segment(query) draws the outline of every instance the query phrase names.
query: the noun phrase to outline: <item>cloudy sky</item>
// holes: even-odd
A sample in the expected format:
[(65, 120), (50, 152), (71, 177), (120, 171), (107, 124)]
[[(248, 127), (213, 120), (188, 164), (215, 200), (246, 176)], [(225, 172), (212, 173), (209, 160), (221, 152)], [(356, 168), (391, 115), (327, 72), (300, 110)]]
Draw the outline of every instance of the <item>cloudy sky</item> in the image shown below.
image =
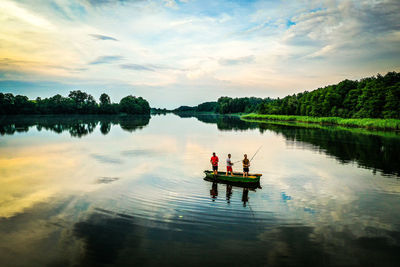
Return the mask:
[(58, 93), (65, 95), (71, 90), (78, 89), (86, 91), (98, 98), (102, 92), (108, 93), (114, 102), (129, 94), (141, 96), (149, 100), (151, 106), (172, 108), (182, 104), (193, 105), (225, 95), (235, 97), (243, 96), (278, 97), (306, 90), (310, 90), (346, 79), (356, 79), (400, 69), (400, 0), (292, 0), (280, 1), (232, 0), (102, 0), (0, 0), (0, 91), (27, 95), (31, 98), (51, 96)]

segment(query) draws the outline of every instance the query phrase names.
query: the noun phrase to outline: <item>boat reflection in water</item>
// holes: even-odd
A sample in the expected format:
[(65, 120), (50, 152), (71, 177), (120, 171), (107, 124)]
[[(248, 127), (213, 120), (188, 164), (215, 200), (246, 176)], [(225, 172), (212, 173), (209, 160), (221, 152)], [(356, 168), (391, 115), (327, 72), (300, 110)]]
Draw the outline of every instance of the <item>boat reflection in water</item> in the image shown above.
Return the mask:
[(226, 200), (229, 205), (234, 188), (242, 188), (242, 197), (241, 199), (243, 203), (244, 208), (245, 207), (249, 201), (249, 197), (248, 196), (249, 190), (256, 192), (256, 189), (262, 189), (259, 182), (257, 183), (252, 184), (246, 183), (236, 183), (225, 181), (215, 180), (211, 178), (205, 176), (204, 180), (212, 183), (212, 185), (210, 191), (210, 196), (213, 202), (217, 199), (218, 195), (218, 184), (225, 184), (226, 186)]

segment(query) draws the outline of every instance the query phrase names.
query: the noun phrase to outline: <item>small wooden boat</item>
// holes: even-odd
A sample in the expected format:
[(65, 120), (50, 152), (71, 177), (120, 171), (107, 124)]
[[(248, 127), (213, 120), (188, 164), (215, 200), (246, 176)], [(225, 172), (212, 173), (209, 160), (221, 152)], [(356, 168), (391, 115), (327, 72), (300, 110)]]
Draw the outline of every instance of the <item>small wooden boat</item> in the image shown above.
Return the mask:
[(233, 175), (226, 175), (226, 172), (220, 172), (219, 171), (217, 175), (214, 175), (213, 171), (207, 170), (203, 172), (206, 174), (206, 178), (211, 179), (222, 181), (234, 182), (241, 183), (247, 183), (251, 184), (256, 183), (254, 184), (259, 183), (261, 175), (263, 174), (249, 174), (249, 176), (245, 177), (243, 177), (243, 173), (237, 172), (233, 172)]

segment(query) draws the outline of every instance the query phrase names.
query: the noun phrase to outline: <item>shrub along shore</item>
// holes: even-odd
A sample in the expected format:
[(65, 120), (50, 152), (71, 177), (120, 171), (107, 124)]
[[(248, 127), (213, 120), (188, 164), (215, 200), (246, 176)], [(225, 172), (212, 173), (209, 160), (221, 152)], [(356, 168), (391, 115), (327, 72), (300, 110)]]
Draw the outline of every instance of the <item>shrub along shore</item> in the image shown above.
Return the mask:
[(293, 122), (310, 123), (314, 123), (326, 125), (339, 125), (349, 127), (357, 127), (370, 129), (400, 131), (400, 119), (388, 119), (366, 118), (351, 118), (329, 117), (316, 117), (306, 116), (284, 115), (273, 115), (259, 114), (251, 113), (240, 117), (244, 120), (267, 121), (282, 121)]

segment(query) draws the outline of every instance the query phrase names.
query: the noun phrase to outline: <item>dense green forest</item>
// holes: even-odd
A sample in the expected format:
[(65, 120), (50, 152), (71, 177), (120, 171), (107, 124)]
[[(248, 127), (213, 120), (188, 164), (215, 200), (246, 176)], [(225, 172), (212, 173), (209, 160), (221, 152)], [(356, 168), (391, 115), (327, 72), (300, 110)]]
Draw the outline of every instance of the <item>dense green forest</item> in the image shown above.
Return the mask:
[(13, 94), (9, 93), (4, 94), (0, 92), (0, 114), (117, 114), (121, 113), (134, 114), (150, 114), (150, 107), (148, 102), (141, 97), (127, 96), (121, 99), (119, 103), (112, 103), (109, 96), (103, 92), (99, 99), (99, 103), (97, 103), (93, 96), (79, 90), (69, 92), (68, 98), (58, 94), (52, 97), (42, 99), (39, 97), (34, 100), (29, 100), (27, 96), (18, 95), (14, 96)]
[(362, 79), (358, 81), (345, 80), (335, 85), (331, 85), (308, 92), (307, 91), (277, 99), (265, 98), (264, 99), (253, 97), (233, 98), (224, 96), (219, 98), (217, 102), (206, 102), (193, 107), (186, 106), (182, 106), (172, 111), (175, 112), (213, 112), (222, 114), (241, 113), (250, 113), (255, 112), (261, 114), (290, 115), (297, 115), (319, 117), (329, 117), (333, 116), (347, 118), (400, 118), (400, 73), (394, 72), (390, 72), (383, 76), (379, 74), (375, 77), (370, 77)]
[(234, 98), (224, 96), (219, 98), (217, 102), (205, 102), (193, 107), (187, 106), (182, 106), (172, 111), (177, 112), (211, 112), (223, 114), (240, 113), (249, 113), (257, 111), (258, 106), (265, 101), (261, 98), (252, 97)]
[(335, 85), (331, 85), (308, 92), (308, 91), (272, 100), (268, 99), (264, 100), (262, 104), (258, 106), (257, 113), (264, 114), (293, 115), (311, 116), (318, 117), (323, 116), (328, 117), (333, 116), (347, 118), (400, 118), (400, 73), (390, 72), (383, 76), (379, 74), (375, 77), (364, 78), (358, 81), (345, 80)]

